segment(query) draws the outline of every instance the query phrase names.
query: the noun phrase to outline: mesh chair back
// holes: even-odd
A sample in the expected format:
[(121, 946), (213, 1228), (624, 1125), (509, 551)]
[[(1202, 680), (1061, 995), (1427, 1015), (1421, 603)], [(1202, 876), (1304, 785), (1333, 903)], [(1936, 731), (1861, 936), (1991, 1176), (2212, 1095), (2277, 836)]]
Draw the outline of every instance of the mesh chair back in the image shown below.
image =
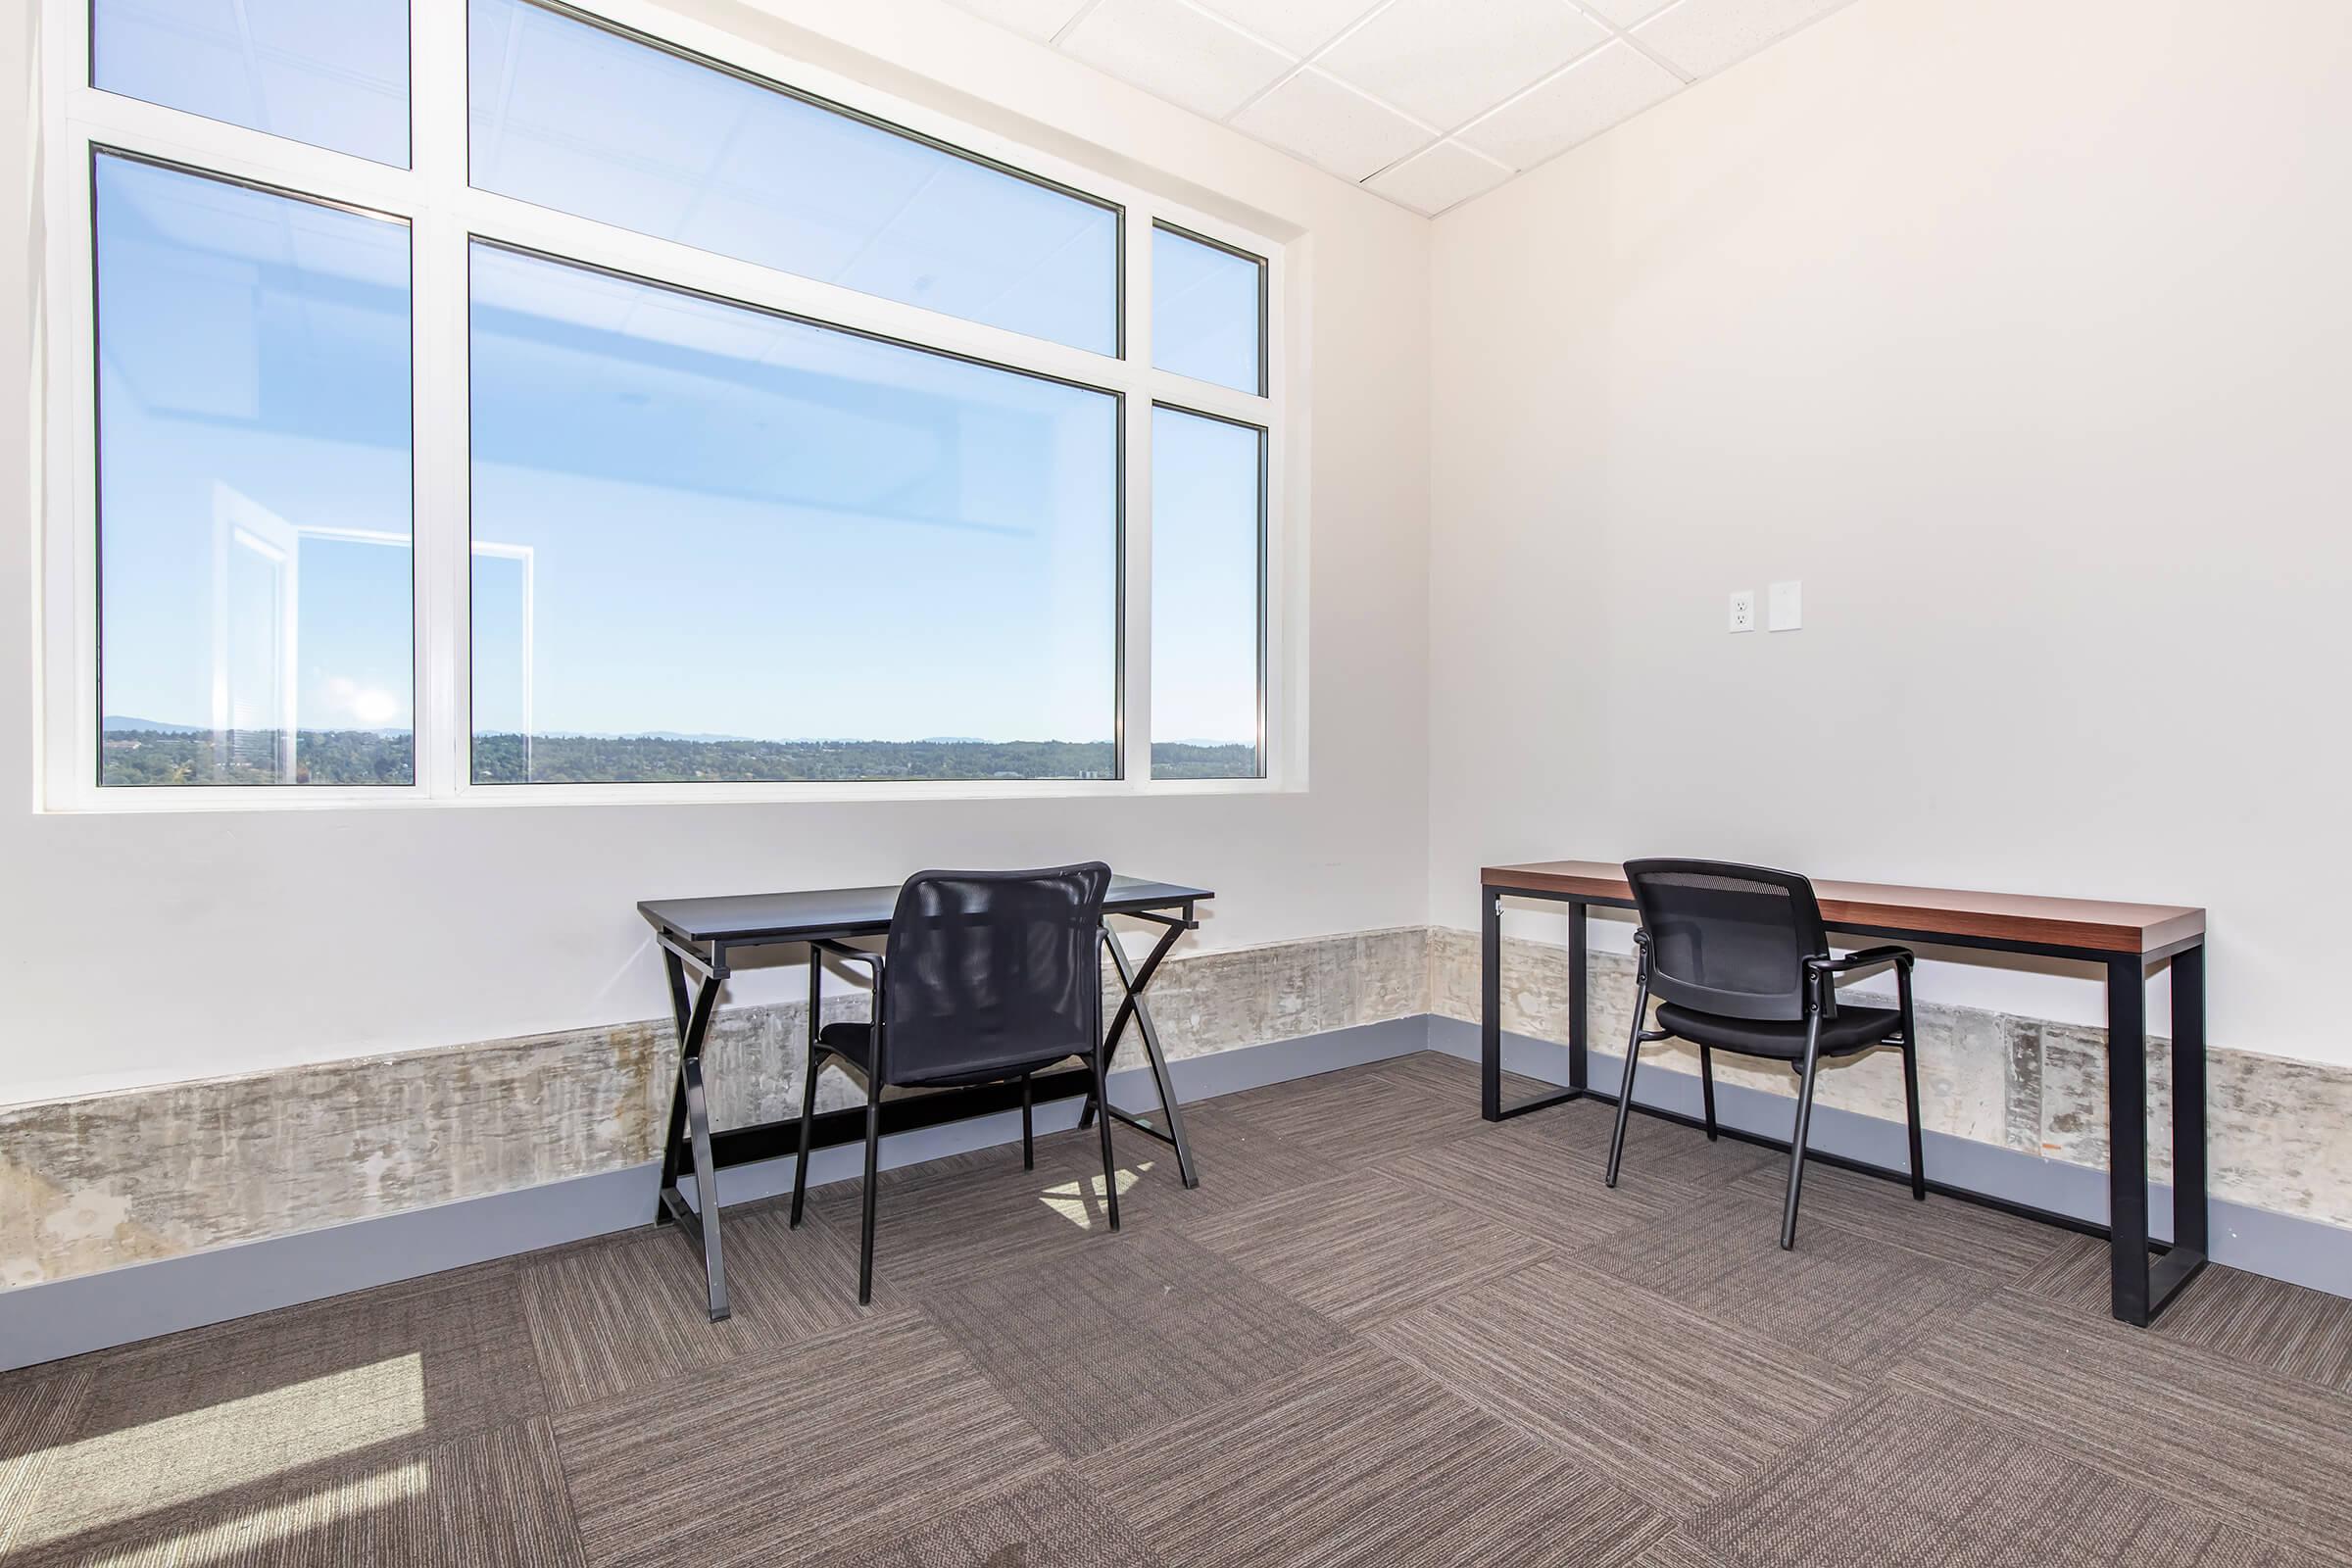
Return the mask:
[(1652, 995), (1663, 1001), (1716, 1015), (1758, 1020), (1798, 1021), (1804, 1017), (1804, 958), (1827, 954), (1826, 935), (1814, 891), (1806, 877), (1790, 872), (1724, 862), (1654, 858), (1626, 861), (1624, 868), (1649, 941), (1649, 982)]
[(1100, 861), (1036, 871), (922, 871), (903, 884), (886, 944), (885, 1081), (903, 1085), (986, 1081), (1094, 1051), (1102, 1036), (1100, 931), (1111, 870)]

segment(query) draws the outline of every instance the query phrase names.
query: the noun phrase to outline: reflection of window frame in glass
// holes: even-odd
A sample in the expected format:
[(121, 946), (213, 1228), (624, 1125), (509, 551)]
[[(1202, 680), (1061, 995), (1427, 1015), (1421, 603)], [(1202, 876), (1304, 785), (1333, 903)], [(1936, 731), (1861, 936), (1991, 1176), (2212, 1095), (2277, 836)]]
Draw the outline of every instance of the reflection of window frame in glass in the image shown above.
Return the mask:
[[(1095, 354), (549, 210), (466, 185), (466, 6), (411, 5), (411, 170), (304, 144), (91, 87), (87, 0), (34, 0), (41, 8), (46, 398), (43, 414), (41, 806), (56, 810), (251, 809), (288, 804), (423, 805), (471, 801), (795, 801), (1248, 793), (1304, 788), (1303, 472), (1295, 471), (1288, 433), (1306, 413), (1290, 344), (1305, 283), (1278, 242), (1122, 179), (642, 0), (599, 0), (594, 21), (1119, 211), (1122, 339), (1118, 356)], [(469, 665), (466, 255), (475, 237), (872, 335), (1120, 394), (1122, 518), (1117, 601), (1120, 776), (1113, 779), (620, 785), (472, 785), (467, 778)], [(411, 785), (100, 789), (86, 760), (99, 755), (91, 155), (99, 147), (396, 219), (411, 225), (416, 778)], [(1265, 429), (1261, 779), (1151, 779), (1151, 410), (1156, 401)], [(1151, 340), (1152, 233), (1157, 224), (1263, 262), (1263, 389), (1246, 393), (1153, 368)]]

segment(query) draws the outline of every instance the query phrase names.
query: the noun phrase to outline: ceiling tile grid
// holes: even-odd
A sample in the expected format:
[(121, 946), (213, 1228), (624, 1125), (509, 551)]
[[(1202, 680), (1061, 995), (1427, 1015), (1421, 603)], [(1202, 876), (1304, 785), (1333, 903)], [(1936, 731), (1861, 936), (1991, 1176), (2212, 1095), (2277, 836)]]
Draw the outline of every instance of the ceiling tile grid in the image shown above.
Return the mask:
[(952, 0), (970, 13), (1042, 42), (1144, 90), (1245, 133), (1426, 216), (1435, 216), (1582, 143), (1848, 4), (1853, 0)]

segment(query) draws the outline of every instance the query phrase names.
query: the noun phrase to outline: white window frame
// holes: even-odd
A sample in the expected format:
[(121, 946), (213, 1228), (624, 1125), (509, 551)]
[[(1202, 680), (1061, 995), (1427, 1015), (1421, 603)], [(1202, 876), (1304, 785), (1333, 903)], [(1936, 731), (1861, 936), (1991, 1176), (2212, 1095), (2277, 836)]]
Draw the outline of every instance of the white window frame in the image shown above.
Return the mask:
[[(45, 382), (35, 408), (40, 473), (37, 801), (44, 811), (142, 811), (1219, 795), (1305, 790), (1304, 501), (1303, 392), (1293, 326), (1304, 321), (1302, 245), (1252, 232), (1132, 182), (1039, 150), (644, 0), (597, 0), (571, 9), (1115, 205), (1122, 209), (1122, 358), (1103, 356), (799, 276), (468, 187), (466, 179), (466, 7), (462, 0), (411, 0), (412, 169), (401, 170), (90, 87), (88, 0), (42, 0), (41, 179), (43, 193)], [(1123, 440), (1118, 664), (1120, 779), (874, 783), (474, 784), (469, 775), (469, 458), (467, 253), (473, 235), (1112, 392), (1121, 398)], [(412, 252), (416, 782), (410, 785), (100, 786), (96, 385), (91, 158), (104, 147), (394, 217), (409, 224)], [(1266, 429), (1260, 779), (1154, 780), (1150, 775), (1152, 622), (1152, 410), (1156, 401)], [(1265, 259), (1266, 396), (1255, 396), (1152, 368), (1152, 230), (1161, 221)]]

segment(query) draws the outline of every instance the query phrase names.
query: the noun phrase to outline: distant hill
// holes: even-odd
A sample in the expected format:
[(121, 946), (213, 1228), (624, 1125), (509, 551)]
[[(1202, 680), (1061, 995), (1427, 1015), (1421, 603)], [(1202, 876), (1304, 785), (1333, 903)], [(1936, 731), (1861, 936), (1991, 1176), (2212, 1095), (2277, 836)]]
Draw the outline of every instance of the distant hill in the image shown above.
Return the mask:
[(177, 724), (144, 718), (115, 715), (107, 715), (102, 718), (102, 729), (107, 732), (140, 732), (181, 735), (207, 733), (210, 725)]
[[(803, 782), (1109, 779), (1117, 769), (1114, 748), (1108, 741), (760, 741), (693, 738), (496, 733), (473, 737), (470, 767), (476, 783)], [(220, 747), (209, 729), (112, 717), (106, 721), (105, 781), (124, 785), (273, 784), (279, 764), (275, 731), (237, 732)], [(301, 783), (406, 784), (413, 778), (413, 745), (407, 733), (305, 729), (293, 750)], [(1258, 772), (1253, 746), (1155, 743), (1152, 773), (1159, 778), (1250, 778)]]

